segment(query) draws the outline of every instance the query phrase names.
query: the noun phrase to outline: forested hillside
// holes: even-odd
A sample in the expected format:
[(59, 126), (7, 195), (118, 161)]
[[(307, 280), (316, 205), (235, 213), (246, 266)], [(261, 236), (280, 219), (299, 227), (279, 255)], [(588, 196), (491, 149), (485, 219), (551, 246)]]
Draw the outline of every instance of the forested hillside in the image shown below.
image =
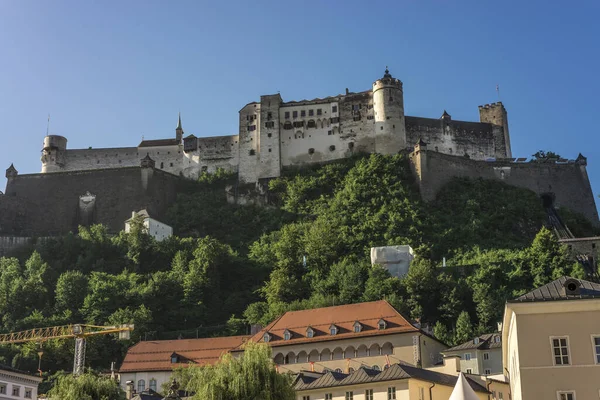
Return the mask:
[[(110, 237), (102, 226), (83, 227), (76, 233), (41, 243), (0, 261), (0, 331), (5, 332), (77, 322), (96, 324), (136, 323), (131, 343), (118, 343), (109, 337), (97, 337), (88, 342), (87, 364), (105, 370), (112, 361), (120, 361), (128, 345), (141, 339), (162, 339), (244, 333), (250, 323), (266, 323), (287, 310), (373, 300), (385, 298), (406, 316), (436, 325), (436, 334), (451, 344), (477, 331), (489, 331), (502, 316), (504, 301), (563, 274), (581, 276), (582, 270), (570, 261), (549, 230), (543, 228), (545, 213), (535, 193), (493, 181), (457, 179), (449, 184), (432, 204), (422, 203), (405, 157), (372, 155), (305, 169), (286, 171), (284, 176), (270, 182), (271, 207), (229, 205), (225, 200), (225, 186), (235, 182), (235, 177), (222, 173), (204, 176), (196, 183), (191, 183), (169, 212), (169, 222), (179, 236), (158, 243), (142, 232), (139, 222), (130, 233)], [(400, 279), (390, 277), (385, 270), (370, 266), (370, 246), (411, 244), (417, 256), (407, 277)], [(0, 347), (0, 362), (33, 372), (38, 368), (37, 344)], [(73, 341), (44, 342), (43, 370), (71, 369)], [(594, 233), (591, 227), (575, 214), (565, 214), (571, 229), (581, 235)], [(447, 267), (441, 268), (441, 258), (446, 257)]]

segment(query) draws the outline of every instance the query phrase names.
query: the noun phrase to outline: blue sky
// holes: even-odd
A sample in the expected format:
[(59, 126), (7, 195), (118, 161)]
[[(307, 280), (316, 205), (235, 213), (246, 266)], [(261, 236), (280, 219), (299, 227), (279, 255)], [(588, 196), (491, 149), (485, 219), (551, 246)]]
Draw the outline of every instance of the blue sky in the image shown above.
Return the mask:
[[(142, 138), (172, 137), (180, 110), (185, 131), (201, 137), (237, 133), (237, 112), (248, 102), (259, 100), (259, 95), (278, 92), (287, 101), (369, 89), (372, 81), (381, 76), (386, 65), (404, 84), (405, 114), (438, 118), (446, 108), (455, 120), (478, 120), (478, 105), (497, 101), (496, 84), (500, 84), (500, 98), (508, 109), (513, 156), (529, 156), (539, 149), (551, 150), (571, 159), (582, 153), (588, 157), (588, 171), (596, 194), (600, 191), (599, 111), (600, 31), (600, 1), (416, 1), (286, 1), (264, 0), (259, 2), (193, 1), (59, 1), (0, 0), (0, 167), (5, 170), (12, 161), (21, 173), (39, 172), (41, 144), (46, 131), (47, 115), (51, 115), (50, 132), (68, 137), (70, 148), (136, 146)], [(6, 186), (2, 173), (0, 188)]]

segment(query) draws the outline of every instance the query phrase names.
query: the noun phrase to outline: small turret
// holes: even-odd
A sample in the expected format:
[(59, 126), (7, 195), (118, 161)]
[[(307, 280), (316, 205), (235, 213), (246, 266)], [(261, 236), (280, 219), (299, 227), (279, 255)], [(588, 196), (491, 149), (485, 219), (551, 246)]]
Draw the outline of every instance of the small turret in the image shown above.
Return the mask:
[(447, 122), (451, 121), (451, 115), (448, 114), (446, 110), (444, 110), (442, 116), (441, 115), (440, 119)]
[(184, 132), (182, 128), (181, 118), (181, 114), (179, 112), (178, 119), (178, 124), (176, 128), (176, 140), (179, 142), (181, 142), (183, 137)]
[(147, 153), (145, 157), (142, 159), (141, 160), (140, 166), (143, 168), (155, 168), (155, 162), (149, 155), (149, 153)]
[(10, 167), (6, 170), (5, 178), (10, 179), (16, 177), (18, 174), (18, 172), (12, 163), (11, 163)]
[(66, 162), (67, 138), (57, 135), (47, 135), (44, 139), (41, 159), (42, 163), (42, 173), (57, 172), (61, 171), (64, 167)]

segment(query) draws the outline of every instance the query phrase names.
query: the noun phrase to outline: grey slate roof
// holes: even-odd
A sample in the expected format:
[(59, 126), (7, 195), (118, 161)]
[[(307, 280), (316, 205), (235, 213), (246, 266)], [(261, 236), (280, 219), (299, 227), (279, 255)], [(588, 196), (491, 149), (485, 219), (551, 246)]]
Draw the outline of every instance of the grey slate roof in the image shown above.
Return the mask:
[(140, 147), (148, 147), (161, 146), (178, 145), (180, 144), (178, 140), (176, 139), (159, 139), (155, 140), (144, 140), (137, 146)]
[(501, 333), (491, 333), (489, 334), (485, 334), (478, 336), (479, 340), (479, 344), (475, 344), (474, 340), (475, 338), (461, 344), (448, 349), (441, 351), (444, 353), (454, 351), (474, 349), (477, 350), (484, 350), (498, 348), (502, 348), (502, 343), (494, 341), (494, 337), (501, 337)]
[[(454, 386), (457, 380), (457, 376), (450, 375), (431, 371), (403, 364), (393, 364), (387, 370), (379, 371), (363, 367), (349, 374), (327, 371), (317, 378), (314, 373), (309, 374), (313, 376), (299, 374), (294, 385), (295, 390), (307, 390), (346, 386), (353, 385), (413, 378), (447, 386)], [(476, 392), (488, 393), (486, 388), (469, 378), (467, 378), (470, 385)]]
[[(510, 303), (521, 302), (551, 301), (600, 298), (600, 284), (584, 280), (563, 276), (560, 278), (523, 295), (515, 299), (507, 301)], [(581, 286), (579, 295), (565, 295), (564, 284), (569, 278), (579, 282)]]

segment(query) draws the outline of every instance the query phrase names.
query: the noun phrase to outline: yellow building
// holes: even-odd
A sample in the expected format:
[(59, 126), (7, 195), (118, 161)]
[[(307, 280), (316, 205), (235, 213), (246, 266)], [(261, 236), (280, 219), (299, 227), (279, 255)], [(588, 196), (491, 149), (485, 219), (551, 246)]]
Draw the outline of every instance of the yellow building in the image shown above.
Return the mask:
[(600, 284), (563, 277), (506, 303), (503, 323), (503, 364), (510, 381), (510, 386), (513, 400), (545, 399), (568, 400), (579, 400), (598, 399), (600, 391)]
[[(376, 301), (315, 309), (287, 312), (249, 339), (255, 342), (267, 342), (272, 348), (274, 361), (281, 372), (320, 371), (328, 370), (347, 373), (365, 367), (375, 370), (382, 370), (388, 365), (399, 362), (403, 362), (424, 368), (433, 366), (442, 361), (441, 351), (448, 347), (409, 322), (386, 301)], [(241, 347), (231, 353), (244, 351)]]
[[(324, 373), (304, 372), (299, 374), (294, 385), (298, 400), (443, 400), (449, 399), (459, 378), (458, 376), (435, 372), (402, 364), (394, 364), (383, 371), (375, 370), (363, 367), (349, 374), (328, 371)], [(470, 377), (464, 377), (466, 381), (472, 390), (477, 399), (488, 400), (490, 392), (483, 386)]]

